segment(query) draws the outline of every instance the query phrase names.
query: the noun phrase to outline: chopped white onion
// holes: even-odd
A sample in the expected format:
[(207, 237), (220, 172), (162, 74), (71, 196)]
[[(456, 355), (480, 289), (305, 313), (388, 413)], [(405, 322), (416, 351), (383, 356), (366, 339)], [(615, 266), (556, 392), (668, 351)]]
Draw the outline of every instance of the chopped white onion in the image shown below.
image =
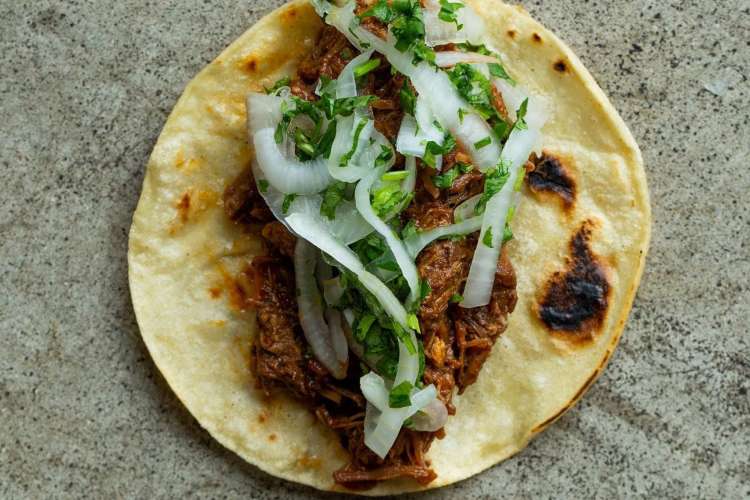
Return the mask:
[(327, 254), (345, 268), (356, 275), (364, 287), (368, 289), (379, 301), (387, 313), (405, 329), (409, 329), (407, 319), (407, 313), (400, 301), (393, 294), (379, 279), (366, 270), (355, 253), (329, 232), (328, 227), (317, 218), (306, 213), (293, 213), (285, 219), (294, 232), (314, 245)]
[(404, 241), (405, 245), (409, 254), (412, 258), (416, 258), (425, 247), (437, 239), (453, 236), (467, 235), (479, 230), (482, 226), (482, 217), (472, 217), (459, 223), (435, 228), (431, 230), (419, 232), (414, 236)]
[(370, 59), (374, 51), (373, 50), (369, 50), (352, 59), (344, 68), (339, 75), (337, 79), (336, 94), (336, 98), (340, 99), (343, 98), (354, 97), (358, 95), (354, 73), (356, 68)]
[(348, 362), (348, 344), (342, 324), (342, 317), (340, 312), (332, 307), (327, 307), (325, 314), (326, 321), (329, 327), (332, 346), (337, 359), (342, 365), (346, 367)]
[[(424, 97), (432, 112), (442, 126), (448, 130), (472, 157), (474, 165), (483, 171), (495, 166), (500, 153), (500, 147), (489, 125), (466, 104), (450, 81), (448, 75), (442, 71), (436, 70), (423, 62), (416, 65), (412, 63), (412, 54), (408, 52), (401, 52), (396, 49), (393, 35), (389, 32), (385, 41), (359, 25), (354, 14), (354, 2), (349, 2), (341, 8), (321, 2), (318, 13), (327, 13), (326, 22), (334, 26), (355, 45), (363, 49), (371, 48), (383, 54), (395, 69), (410, 78), (419, 95)], [(479, 149), (474, 145), (488, 137), (492, 140), (489, 144)], [(458, 116), (461, 109), (463, 120)], [(469, 11), (466, 7), (460, 11)]]
[(435, 62), (438, 67), (445, 68), (452, 67), (460, 63), (465, 63), (469, 64), (476, 63), (499, 63), (500, 61), (495, 57), (488, 55), (481, 54), (473, 52), (449, 51), (436, 52)]
[[(432, 403), (437, 398), (437, 391), (434, 385), (430, 385), (419, 391), (414, 390), (411, 395), (411, 405), (403, 408), (391, 408), (386, 404), (384, 408), (379, 409), (376, 404), (368, 398), (368, 404), (365, 420), (365, 444), (375, 453), (382, 458), (386, 456), (396, 439), (404, 422), (419, 411)], [(361, 378), (361, 387), (364, 395), (366, 390), (378, 404), (383, 404), (383, 393), (385, 389), (385, 383), (381, 388), (380, 383), (372, 379), (379, 376), (375, 374), (368, 374)], [(363, 386), (362, 382), (365, 377), (369, 378)]]
[(268, 128), (275, 128), (282, 118), (281, 106), (285, 99), (279, 96), (273, 95), (269, 95), (254, 92), (247, 95), (246, 103), (248, 128), (251, 132)]
[(274, 137), (276, 124), (270, 127), (256, 128), (267, 125), (276, 119), (280, 120), (280, 110), (274, 110), (273, 102), (280, 106), (280, 98), (256, 94), (249, 94), (247, 100), (249, 133), (255, 149), (255, 159), (266, 180), (275, 188), (283, 193), (308, 194), (318, 193), (326, 188), (331, 180), (324, 159), (319, 159), (302, 162), (290, 156), (287, 151), (282, 152)]
[(485, 28), (481, 17), (466, 3), (457, 12), (458, 25), (462, 26), (460, 30), (456, 24), (443, 21), (438, 17), (441, 6), (437, 0), (426, 0), (423, 12), (425, 27), (425, 41), (430, 47), (450, 43), (461, 43), (469, 41), (474, 44), (481, 44), (484, 38)]
[(474, 216), (476, 207), (482, 196), (483, 195), (479, 194), (475, 196), (470, 198), (459, 205), (454, 209), (454, 221), (458, 223), (462, 222)]
[(418, 275), (416, 266), (413, 260), (409, 255), (403, 243), (391, 227), (376, 214), (371, 205), (370, 190), (376, 180), (384, 174), (384, 168), (379, 168), (358, 183), (355, 192), (355, 200), (357, 209), (365, 220), (384, 238), (411, 290), (410, 300), (413, 302), (418, 300), (420, 288)]
[(435, 432), (444, 427), (448, 418), (448, 412), (446, 406), (441, 400), (437, 398), (423, 408), (412, 417), (413, 426), (414, 430), (425, 432)]
[[(374, 129), (374, 121), (360, 113), (356, 112), (349, 116), (341, 118), (337, 121), (336, 135), (332, 144), (331, 153), (327, 162), (327, 170), (331, 177), (337, 180), (351, 183), (357, 181), (369, 173), (372, 169), (372, 164), (364, 164), (359, 160), (365, 151), (374, 147), (368, 145), (370, 139), (373, 135)], [(354, 145), (354, 140), (356, 131), (360, 124), (364, 124), (357, 141), (356, 148), (347, 165), (343, 166), (340, 165), (342, 158), (349, 153)], [(372, 155), (365, 156), (369, 162)]]
[[(507, 216), (514, 200), (514, 191), (519, 174), (538, 141), (542, 122), (535, 120), (524, 129), (514, 129), (503, 149), (501, 160), (508, 165), (510, 175), (503, 188), (488, 201), (483, 218), (481, 234), (476, 248), (463, 294), (464, 299), (459, 306), (466, 308), (472, 308), (487, 305), (490, 301), (496, 273), (497, 263), (502, 246)], [(488, 246), (482, 242), (488, 230), (492, 231), (492, 245)], [(533, 109), (536, 101), (529, 99), (528, 113), (541, 113)]]
[(325, 321), (322, 302), (315, 278), (315, 268), (318, 256), (318, 250), (303, 239), (299, 238), (296, 244), (294, 258), (296, 286), (298, 290), (298, 303), (300, 323), (305, 337), (315, 356), (335, 378), (342, 379), (346, 376), (347, 356), (347, 351), (340, 352), (340, 339), (336, 339), (339, 346), (335, 346), (329, 326)]

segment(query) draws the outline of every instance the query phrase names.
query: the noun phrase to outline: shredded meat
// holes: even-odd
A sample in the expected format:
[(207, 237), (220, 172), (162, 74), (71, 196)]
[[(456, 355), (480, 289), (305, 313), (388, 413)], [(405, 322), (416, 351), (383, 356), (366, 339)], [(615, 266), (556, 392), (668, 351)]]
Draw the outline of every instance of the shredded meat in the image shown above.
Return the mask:
[(494, 285), (490, 303), (486, 306), (469, 309), (455, 307), (451, 311), (455, 326), (459, 366), (457, 377), (457, 382), (459, 393), (463, 393), (469, 385), (473, 384), (477, 379), (482, 366), (490, 354), (493, 346), (499, 336), (506, 330), (508, 316), (514, 309), (517, 301), (515, 272), (508, 258), (506, 248), (504, 248), (497, 266)]
[[(334, 481), (350, 489), (366, 489), (385, 479), (410, 478), (427, 485), (437, 477), (426, 457), (433, 440), (445, 436), (445, 431), (419, 432), (404, 428), (386, 457), (382, 460), (364, 445), (365, 401), (359, 389), (360, 373), (356, 362), (351, 364), (345, 380), (334, 380), (310, 353), (299, 323), (292, 258), (296, 239), (280, 222), (275, 221), (258, 192), (251, 173), (246, 172), (229, 186), (224, 195), (226, 214), (235, 222), (246, 224), (264, 224), (261, 233), (270, 255), (255, 258), (244, 272), (243, 282), (253, 283), (254, 294), (247, 299), (257, 311), (258, 331), (252, 350), (252, 365), (260, 389), (269, 395), (280, 387), (307, 404), (321, 422), (336, 432), (343, 447), (349, 451), (350, 463), (334, 473)], [(464, 309), (455, 303), (465, 284), (477, 240), (477, 234), (461, 239), (436, 241), (423, 250), (417, 261), (419, 275), (432, 289), (418, 310), (425, 355), (424, 383), (435, 385), (450, 414), (455, 414), (452, 398), (455, 391), (462, 392), (475, 381), (495, 342), (506, 328), (508, 315), (516, 305), (515, 274), (504, 251), (498, 265), (491, 303), (483, 308)], [(402, 222), (413, 221), (421, 231), (453, 223), (453, 211), (456, 206), (484, 189), (483, 176), (476, 170), (461, 174), (448, 189), (438, 189), (431, 179), (438, 172), (418, 161), (419, 173), (414, 201), (402, 214)], [(291, 86), (294, 95), (307, 100), (317, 100), (314, 90), (319, 77), (336, 78), (347, 63), (357, 55), (357, 51), (335, 28), (325, 27), (313, 52), (300, 66)], [(398, 91), (404, 86), (404, 77), (391, 75), (390, 65), (383, 58), (379, 67), (359, 81), (361, 93), (378, 96), (372, 105), (377, 129), (394, 142), (403, 117)], [(470, 158), (460, 147), (443, 157), (443, 173), (460, 163), (470, 164)], [(381, 37), (386, 33), (381, 22), (368, 17), (362, 24)], [(358, 13), (373, 5), (376, 0), (359, 0)], [(398, 156), (397, 166), (404, 160)]]
[(282, 255), (293, 259), (296, 242), (296, 238), (280, 221), (275, 221), (265, 225), (261, 234), (268, 244), (269, 243), (272, 248)]
[(294, 278), (289, 263), (275, 258), (262, 256), (254, 258), (251, 265), (250, 272), (254, 273), (254, 281), (259, 297), (254, 301), (259, 328), (257, 339), (253, 346), (253, 366), (260, 386), (267, 394), (274, 385), (284, 386), (298, 397), (307, 400), (314, 400), (321, 386), (315, 380), (314, 372), (308, 370), (303, 347), (305, 343), (301, 337), (296, 302), (294, 295)]
[(250, 169), (246, 169), (235, 179), (230, 184), (224, 191), (223, 199), (225, 212), (232, 222), (247, 224), (270, 222), (276, 220), (258, 191), (255, 180)]

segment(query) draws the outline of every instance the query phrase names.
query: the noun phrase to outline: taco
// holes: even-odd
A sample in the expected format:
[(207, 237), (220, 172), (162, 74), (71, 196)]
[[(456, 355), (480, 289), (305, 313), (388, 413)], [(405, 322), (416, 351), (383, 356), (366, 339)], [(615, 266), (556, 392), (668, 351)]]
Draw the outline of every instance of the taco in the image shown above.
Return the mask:
[(626, 126), (573, 52), (520, 9), (497, 1), (362, 0), (339, 4), (316, 0), (291, 2), (262, 19), (197, 76), (188, 86), (168, 120), (151, 157), (130, 235), (129, 262), (131, 294), (142, 335), (154, 360), (172, 389), (205, 429), (223, 445), (273, 475), (323, 489), (385, 494), (442, 486), (471, 476), (515, 453), (577, 401), (603, 369), (620, 336), (641, 275), (650, 235), (650, 208), (641, 155)]

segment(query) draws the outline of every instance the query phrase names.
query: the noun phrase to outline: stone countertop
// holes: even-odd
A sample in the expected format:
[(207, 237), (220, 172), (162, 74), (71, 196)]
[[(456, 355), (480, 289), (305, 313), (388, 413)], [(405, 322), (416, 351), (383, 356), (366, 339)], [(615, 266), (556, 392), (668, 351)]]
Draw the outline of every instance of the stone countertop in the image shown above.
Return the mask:
[[(127, 235), (148, 155), (167, 116), (185, 84), (224, 47), (279, 1), (194, 0), (69, 2), (0, 0), (0, 163), (0, 489), (1, 498), (84, 497), (211, 497), (308, 498), (317, 492), (267, 476), (215, 443), (174, 397), (154, 367), (139, 336), (128, 295), (126, 255)], [(708, 497), (737, 498), (750, 496), (750, 354), (748, 333), (750, 312), (749, 123), (750, 10), (746, 1), (534, 1), (525, 3), (526, 8), (569, 43), (599, 81), (634, 132), (645, 156), (654, 212), (653, 243), (642, 284), (625, 335), (608, 369), (579, 405), (514, 458), (474, 478), (432, 494), (436, 497)]]

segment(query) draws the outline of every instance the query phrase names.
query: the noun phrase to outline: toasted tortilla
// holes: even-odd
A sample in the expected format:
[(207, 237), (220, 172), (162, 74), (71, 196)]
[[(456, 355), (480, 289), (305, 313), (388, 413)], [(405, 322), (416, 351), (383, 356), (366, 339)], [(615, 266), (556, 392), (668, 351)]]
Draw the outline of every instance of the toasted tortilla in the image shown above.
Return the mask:
[[(473, 475), (513, 455), (578, 400), (603, 369), (619, 340), (639, 282), (650, 238), (650, 205), (641, 154), (630, 132), (590, 74), (567, 46), (521, 9), (495, 0), (469, 1), (486, 22), (494, 46), (505, 56), (506, 69), (530, 92), (548, 97), (554, 114), (543, 130), (545, 152), (567, 177), (561, 189), (554, 189), (556, 173), (544, 174), (554, 188), (524, 189), (524, 199), (512, 227), (517, 238), (508, 245), (518, 277), (518, 304), (505, 334), (499, 339), (476, 384), (454, 400), (458, 413), (448, 420), (445, 439), (434, 441), (428, 456), (438, 477), (425, 488), (445, 486)], [(241, 310), (233, 277), (262, 248), (258, 238), (231, 223), (222, 210), (222, 193), (227, 185), (251, 163), (253, 153), (247, 139), (245, 95), (290, 74), (310, 51), (323, 24), (308, 3), (299, 0), (273, 11), (240, 37), (188, 85), (166, 124), (151, 157), (130, 234), (129, 265), (131, 294), (142, 336), (154, 360), (175, 393), (205, 429), (222, 444), (269, 474), (325, 490), (340, 490), (331, 477), (348, 459), (336, 436), (300, 404), (282, 394), (267, 400), (256, 387), (250, 368), (250, 348), (256, 328), (254, 312)], [(364, 494), (377, 495), (425, 489), (409, 479), (385, 482)], [(599, 295), (592, 303), (580, 303), (580, 285), (592, 281)]]

